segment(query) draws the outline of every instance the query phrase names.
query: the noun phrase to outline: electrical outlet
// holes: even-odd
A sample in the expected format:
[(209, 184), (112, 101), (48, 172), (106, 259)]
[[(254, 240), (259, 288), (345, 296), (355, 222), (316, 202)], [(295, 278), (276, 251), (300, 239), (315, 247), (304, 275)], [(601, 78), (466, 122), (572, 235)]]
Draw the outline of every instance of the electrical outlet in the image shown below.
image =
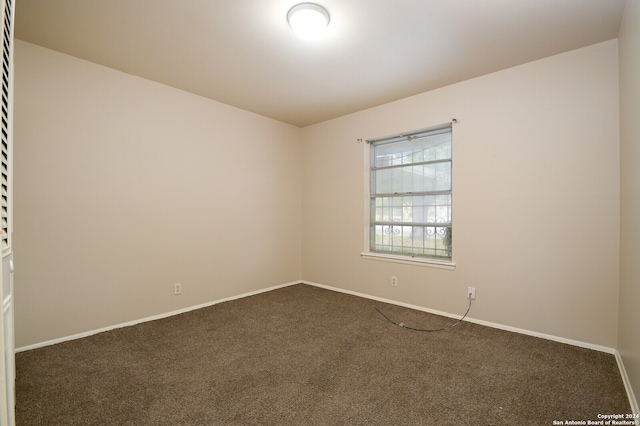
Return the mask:
[(393, 287), (397, 287), (398, 283), (397, 282), (397, 278), (396, 276), (392, 276), (391, 279), (391, 286)]
[(468, 287), (467, 294), (467, 298), (474, 300), (476, 299), (476, 291), (475, 287)]
[(182, 290), (182, 284), (180, 283), (175, 283), (174, 286), (174, 295), (180, 295)]

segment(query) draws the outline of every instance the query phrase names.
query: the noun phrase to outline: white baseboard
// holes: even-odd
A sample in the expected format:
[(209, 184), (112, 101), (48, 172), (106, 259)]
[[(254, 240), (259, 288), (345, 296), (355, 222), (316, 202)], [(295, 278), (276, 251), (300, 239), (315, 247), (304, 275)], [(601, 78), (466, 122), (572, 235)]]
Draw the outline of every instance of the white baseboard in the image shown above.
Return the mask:
[(217, 300), (210, 302), (181, 309), (148, 317), (119, 324), (102, 328), (55, 339), (34, 344), (18, 348), (14, 351), (17, 353), (30, 350), (48, 346), (89, 336), (103, 332), (151, 321), (165, 318), (195, 310), (207, 307), (224, 302), (238, 299), (263, 293), (301, 283), (303, 281), (295, 281), (250, 292)]
[[(98, 329), (67, 336), (22, 347), (16, 349), (16, 353), (90, 336), (102, 332), (169, 317), (224, 302), (238, 299), (302, 283), (308, 285), (378, 301), (384, 303), (392, 304), (438, 315), (457, 319), (461, 315), (448, 313), (414, 305), (383, 298), (308, 281), (302, 280), (274, 286), (197, 305), (148, 317)], [(615, 349), (541, 333), (471, 318), (467, 316), (466, 321), (490, 327), (532, 336), (608, 353), (613, 354), (617, 353)]]
[(632, 410), (633, 414), (640, 415), (640, 412), (637, 400), (635, 396), (628, 376), (621, 356), (618, 350), (616, 350), (615, 353), (616, 360), (621, 374), (622, 378), (629, 400)]
[[(612, 348), (583, 342), (523, 329), (466, 317), (464, 320), (473, 323), (507, 331), (528, 335), (567, 344), (594, 350), (611, 354), (615, 354), (616, 350)], [(415, 305), (409, 304), (356, 292), (307, 281), (302, 283), (314, 286), (343, 293), (378, 301), (384, 303), (388, 303), (438, 315), (453, 318), (459, 319), (461, 315), (443, 312)]]

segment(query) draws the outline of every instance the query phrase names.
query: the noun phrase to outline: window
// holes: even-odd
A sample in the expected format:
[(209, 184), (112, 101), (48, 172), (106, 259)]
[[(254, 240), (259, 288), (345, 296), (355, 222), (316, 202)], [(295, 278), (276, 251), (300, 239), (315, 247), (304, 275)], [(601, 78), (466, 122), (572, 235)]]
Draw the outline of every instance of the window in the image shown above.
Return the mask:
[(435, 129), (370, 141), (370, 158), (369, 247), (370, 253), (398, 256), (406, 258), (450, 262), (452, 258), (452, 132), (451, 125)]

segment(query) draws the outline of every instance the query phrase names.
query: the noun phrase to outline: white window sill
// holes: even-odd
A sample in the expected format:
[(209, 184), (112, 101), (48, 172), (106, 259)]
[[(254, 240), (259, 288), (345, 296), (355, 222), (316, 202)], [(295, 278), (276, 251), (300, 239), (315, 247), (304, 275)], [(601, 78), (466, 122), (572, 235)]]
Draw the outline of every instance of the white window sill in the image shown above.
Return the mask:
[(361, 253), (362, 258), (370, 260), (377, 260), (419, 266), (423, 266), (448, 270), (455, 270), (455, 263), (448, 261), (443, 261), (427, 258), (403, 256), (369, 252), (367, 253)]

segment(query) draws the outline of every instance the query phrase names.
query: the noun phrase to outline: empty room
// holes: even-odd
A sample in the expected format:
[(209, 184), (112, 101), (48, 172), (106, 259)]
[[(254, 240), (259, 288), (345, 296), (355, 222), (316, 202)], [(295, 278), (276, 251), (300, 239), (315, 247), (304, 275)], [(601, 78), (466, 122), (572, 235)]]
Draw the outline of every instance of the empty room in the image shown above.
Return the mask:
[(473, 425), (640, 424), (640, 143), (640, 0), (368, 0), (301, 2), (293, 0), (18, 0), (13, 5), (13, 37), (6, 36), (8, 122), (2, 287), (3, 291), (1, 425), (341, 425)]

